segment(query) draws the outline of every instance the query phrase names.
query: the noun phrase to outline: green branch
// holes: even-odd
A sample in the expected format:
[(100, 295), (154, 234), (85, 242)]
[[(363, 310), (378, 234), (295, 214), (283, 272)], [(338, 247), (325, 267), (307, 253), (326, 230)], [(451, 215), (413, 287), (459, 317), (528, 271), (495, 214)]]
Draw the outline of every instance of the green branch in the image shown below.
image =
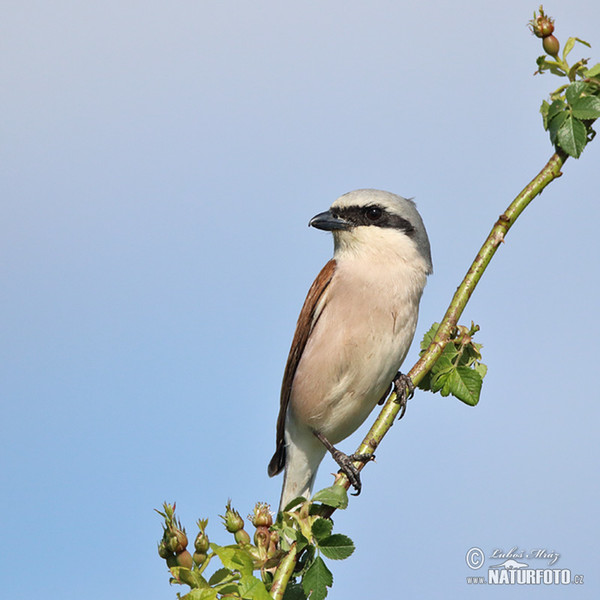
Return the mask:
[[(568, 157), (564, 152), (558, 150), (542, 169), (516, 197), (496, 222), (456, 291), (431, 343), (425, 352), (407, 374), (415, 385), (419, 384), (431, 369), (455, 334), (459, 319), (476, 287), (499, 246), (503, 243), (507, 233), (527, 206), (555, 179), (561, 176), (561, 169)], [(395, 391), (389, 398), (358, 449), (356, 453), (372, 455), (392, 426), (402, 408)], [(349, 483), (344, 474), (339, 474), (335, 484), (349, 489)], [(358, 462), (354, 465), (361, 471), (366, 462)]]
[(288, 583), (294, 571), (298, 557), (297, 547), (296, 543), (293, 543), (289, 551), (281, 561), (275, 573), (272, 585), (271, 584), (270, 595), (275, 600), (281, 600), (285, 592)]

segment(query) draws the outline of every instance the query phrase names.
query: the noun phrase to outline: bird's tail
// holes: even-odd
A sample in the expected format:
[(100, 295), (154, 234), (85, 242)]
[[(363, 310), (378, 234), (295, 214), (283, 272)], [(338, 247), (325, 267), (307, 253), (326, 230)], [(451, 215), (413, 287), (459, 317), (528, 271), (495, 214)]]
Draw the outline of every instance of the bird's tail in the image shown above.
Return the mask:
[(310, 444), (306, 447), (302, 447), (295, 444), (293, 439), (288, 439), (288, 443), (286, 447), (286, 457), (284, 479), (280, 501), (279, 511), (283, 510), (291, 501), (297, 497), (302, 496), (308, 499), (311, 495), (319, 465), (323, 458), (326, 451), (323, 445), (314, 438), (309, 440)]

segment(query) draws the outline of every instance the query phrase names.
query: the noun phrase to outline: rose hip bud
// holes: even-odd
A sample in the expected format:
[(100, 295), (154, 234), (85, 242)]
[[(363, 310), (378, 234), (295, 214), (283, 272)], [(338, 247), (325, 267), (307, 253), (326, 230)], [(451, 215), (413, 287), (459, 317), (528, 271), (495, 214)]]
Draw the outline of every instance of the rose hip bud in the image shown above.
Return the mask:
[(557, 38), (552, 35), (543, 38), (543, 43), (542, 41), (544, 51), (550, 56), (557, 57), (559, 52), (560, 44)]
[(176, 555), (177, 566), (184, 567), (188, 569), (191, 569), (193, 565), (193, 560), (191, 555), (186, 549)]
[(267, 553), (267, 558), (271, 558), (275, 556), (277, 552), (279, 540), (279, 534), (275, 531), (271, 532), (271, 536)]
[(208, 523), (208, 519), (203, 520), (198, 521), (199, 532), (196, 538), (194, 543), (195, 551), (198, 553), (206, 553), (209, 548), (209, 539), (207, 535), (205, 530)]
[(251, 519), (252, 524), (256, 527), (269, 527), (273, 524), (273, 520), (272, 515), (270, 511), (270, 507), (268, 504), (259, 502), (255, 506), (253, 515), (249, 515), (248, 519)]
[(226, 514), (220, 517), (224, 520), (224, 524), (228, 532), (235, 534), (238, 531), (243, 529), (244, 523), (243, 519), (237, 511), (231, 507), (231, 501), (228, 501), (226, 508)]
[(271, 534), (268, 528), (264, 526), (260, 526), (256, 528), (254, 536), (254, 544), (258, 549), (262, 559), (266, 558), (268, 551), (270, 540)]
[(177, 554), (184, 551), (187, 547), (188, 543), (188, 539), (185, 533), (185, 530), (181, 530), (175, 527), (174, 527), (166, 534), (166, 547), (173, 552)]
[(207, 559), (207, 553), (195, 552), (193, 556), (193, 562), (199, 567), (203, 565)]
[(161, 540), (161, 541), (158, 546), (158, 553), (161, 558), (166, 559), (173, 555), (173, 553), (168, 549), (166, 544), (164, 540)]
[(550, 17), (545, 14), (541, 6), (540, 7), (540, 13), (538, 17), (534, 11), (534, 18), (529, 23), (532, 31), (537, 37), (542, 38), (549, 36), (553, 33), (554, 29), (554, 20)]
[(243, 546), (249, 544), (251, 540), (249, 534), (243, 529), (236, 531), (234, 535), (235, 540), (239, 545)]

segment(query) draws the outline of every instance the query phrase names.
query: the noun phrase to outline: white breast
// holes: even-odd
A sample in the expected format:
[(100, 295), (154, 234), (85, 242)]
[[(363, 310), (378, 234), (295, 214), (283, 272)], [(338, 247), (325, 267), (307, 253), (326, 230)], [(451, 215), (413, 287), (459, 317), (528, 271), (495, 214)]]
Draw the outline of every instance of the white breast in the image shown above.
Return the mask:
[(296, 422), (320, 431), (334, 444), (348, 436), (360, 426), (386, 391), (406, 356), (416, 328), (419, 301), (426, 281), (426, 267), (423, 261), (411, 255), (413, 249), (409, 239), (406, 247), (399, 248), (395, 238), (392, 252), (380, 244), (376, 245), (377, 251), (356, 251), (352, 246), (339, 249), (336, 255), (337, 267), (333, 278), (322, 300), (322, 307), (300, 361), (294, 379), (290, 401), (291, 417)]

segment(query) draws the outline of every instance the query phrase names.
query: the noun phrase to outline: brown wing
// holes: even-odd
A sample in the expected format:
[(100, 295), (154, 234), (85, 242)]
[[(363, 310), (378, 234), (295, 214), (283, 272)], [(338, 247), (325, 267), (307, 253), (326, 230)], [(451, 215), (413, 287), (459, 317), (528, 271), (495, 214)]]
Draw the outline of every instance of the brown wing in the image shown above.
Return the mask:
[(323, 268), (313, 283), (308, 293), (298, 319), (296, 328), (285, 370), (282, 384), (280, 404), (280, 410), (277, 422), (276, 450), (268, 466), (268, 473), (271, 477), (279, 473), (284, 468), (286, 459), (284, 431), (286, 415), (290, 397), (292, 385), (296, 370), (310, 334), (316, 322), (315, 314), (318, 303), (332, 279), (336, 266), (335, 260), (331, 259)]

